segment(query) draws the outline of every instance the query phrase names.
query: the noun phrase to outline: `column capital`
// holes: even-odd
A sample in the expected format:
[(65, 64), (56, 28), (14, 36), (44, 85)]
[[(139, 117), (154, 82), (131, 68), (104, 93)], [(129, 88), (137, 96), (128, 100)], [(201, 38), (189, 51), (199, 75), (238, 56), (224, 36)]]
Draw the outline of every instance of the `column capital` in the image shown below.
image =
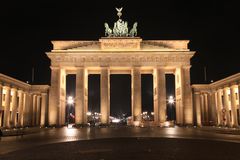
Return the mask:
[(202, 93), (200, 91), (196, 91), (195, 93), (194, 91), (194, 94), (199, 95)]
[(44, 92), (40, 94), (43, 96), (46, 96), (48, 94)]
[(100, 68), (109, 68), (111, 66), (107, 65), (100, 65)]
[(223, 91), (224, 90), (226, 90), (230, 88), (229, 85), (224, 85)]
[(75, 66), (76, 70), (80, 69), (84, 69), (86, 67), (82, 66), (76, 66), (76, 68)]
[(27, 91), (23, 91), (23, 94), (29, 94), (29, 92)]
[(191, 65), (185, 65), (181, 67), (184, 69), (190, 69), (191, 67)]
[(35, 93), (29, 92), (27, 92), (28, 95), (33, 96), (34, 94)]
[(234, 89), (238, 86), (235, 84), (234, 84), (230, 86), (230, 89)]
[(11, 90), (10, 85), (4, 85), (3, 88), (7, 90), (10, 90), (10, 88)]
[(164, 66), (156, 66), (155, 69), (160, 69), (165, 70), (167, 68)]
[(210, 91), (213, 92), (217, 92), (217, 89), (213, 88), (211, 88)]
[(204, 92), (203, 95), (206, 96), (209, 94), (206, 92)]
[(103, 69), (110, 69), (109, 66), (100, 66), (101, 71)]
[(13, 87), (12, 89), (11, 87), (11, 91), (15, 91), (16, 93), (17, 89), (18, 88)]
[(140, 68), (142, 66), (140, 65), (133, 65), (132, 68)]
[(24, 91), (20, 89), (19, 88), (18, 93), (23, 93)]
[(60, 67), (52, 66), (50, 66), (51, 70), (56, 70), (60, 69)]

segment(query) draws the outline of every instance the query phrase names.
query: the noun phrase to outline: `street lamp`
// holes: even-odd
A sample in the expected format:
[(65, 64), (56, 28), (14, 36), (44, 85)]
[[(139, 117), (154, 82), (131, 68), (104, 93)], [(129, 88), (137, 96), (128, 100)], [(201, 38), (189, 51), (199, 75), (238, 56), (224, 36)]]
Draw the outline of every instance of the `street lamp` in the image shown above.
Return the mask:
[(168, 97), (168, 101), (167, 99), (169, 106), (170, 104), (170, 109), (171, 109), (170, 111), (171, 115), (170, 113), (171, 118), (170, 116), (169, 120), (173, 120), (173, 106), (175, 101), (173, 96), (172, 95)]
[(70, 105), (72, 105), (74, 102), (74, 100), (72, 96), (69, 96), (67, 99), (67, 103)]
[(173, 96), (169, 96), (168, 101), (168, 103), (172, 105), (173, 103), (174, 105), (174, 100)]
[(68, 111), (67, 116), (68, 114), (67, 119), (67, 126), (69, 124), (69, 120), (70, 116), (69, 118), (70, 114), (69, 111), (70, 109), (69, 108), (74, 104), (74, 100), (72, 96), (68, 96), (67, 101), (68, 108), (67, 109), (67, 113)]

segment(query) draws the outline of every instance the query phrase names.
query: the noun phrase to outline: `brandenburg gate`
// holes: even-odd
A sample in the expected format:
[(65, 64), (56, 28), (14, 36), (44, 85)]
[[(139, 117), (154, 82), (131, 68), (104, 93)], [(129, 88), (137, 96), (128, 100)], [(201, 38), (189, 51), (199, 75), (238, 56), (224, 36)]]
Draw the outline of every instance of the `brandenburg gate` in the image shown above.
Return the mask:
[(189, 40), (143, 40), (139, 37), (136, 37), (136, 29), (137, 23), (134, 24), (132, 29), (128, 32), (127, 23), (121, 20), (121, 11), (118, 10), (119, 19), (114, 25), (113, 31), (105, 22), (106, 37), (101, 38), (97, 41), (52, 41), (53, 49), (46, 54), (51, 60), (51, 85), (49, 99), (49, 125), (65, 125), (66, 95), (66, 76), (69, 74), (76, 74), (76, 80), (75, 115), (75, 124), (87, 124), (88, 100), (88, 74), (100, 74), (100, 97), (101, 101), (100, 105), (101, 121), (104, 125), (109, 123), (110, 109), (110, 74), (127, 74), (131, 75), (131, 102), (132, 117), (133, 121), (140, 121), (140, 116), (142, 112), (141, 98), (141, 74), (153, 74), (154, 119), (155, 125), (163, 125), (166, 120), (166, 85), (165, 74), (175, 74), (176, 104), (176, 124), (189, 125), (193, 124), (193, 117), (192, 94), (190, 83), (190, 58), (196, 53), (188, 49)]

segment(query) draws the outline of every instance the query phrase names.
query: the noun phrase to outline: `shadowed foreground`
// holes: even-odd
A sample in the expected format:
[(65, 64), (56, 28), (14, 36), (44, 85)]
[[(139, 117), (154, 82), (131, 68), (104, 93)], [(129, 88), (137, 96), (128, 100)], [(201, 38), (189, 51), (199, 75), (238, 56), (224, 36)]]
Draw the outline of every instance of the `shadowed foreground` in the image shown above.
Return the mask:
[(238, 159), (240, 156), (239, 147), (240, 149), (240, 143), (225, 142), (204, 140), (185, 139), (163, 138), (112, 138), (110, 139), (104, 139), (88, 140), (69, 142), (50, 144), (38, 146), (31, 148), (20, 150), (3, 155), (5, 156), (0, 156), (0, 159), (3, 160), (7, 159), (10, 160), (26, 160), (31, 159), (38, 160), (49, 159), (53, 160), (57, 159), (66, 160), (76, 159), (87, 160), (118, 160), (127, 159), (131, 160), (135, 159), (142, 160), (185, 160), (189, 159), (202, 160), (208, 160)]

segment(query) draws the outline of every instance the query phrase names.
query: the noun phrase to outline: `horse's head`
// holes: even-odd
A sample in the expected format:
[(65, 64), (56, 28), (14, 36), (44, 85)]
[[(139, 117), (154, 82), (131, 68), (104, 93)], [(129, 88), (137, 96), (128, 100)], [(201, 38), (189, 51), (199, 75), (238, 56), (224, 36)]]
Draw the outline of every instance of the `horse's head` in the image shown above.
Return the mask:
[(137, 28), (137, 22), (135, 22), (133, 26), (133, 28)]
[(108, 24), (106, 23), (104, 23), (105, 28), (109, 28)]

